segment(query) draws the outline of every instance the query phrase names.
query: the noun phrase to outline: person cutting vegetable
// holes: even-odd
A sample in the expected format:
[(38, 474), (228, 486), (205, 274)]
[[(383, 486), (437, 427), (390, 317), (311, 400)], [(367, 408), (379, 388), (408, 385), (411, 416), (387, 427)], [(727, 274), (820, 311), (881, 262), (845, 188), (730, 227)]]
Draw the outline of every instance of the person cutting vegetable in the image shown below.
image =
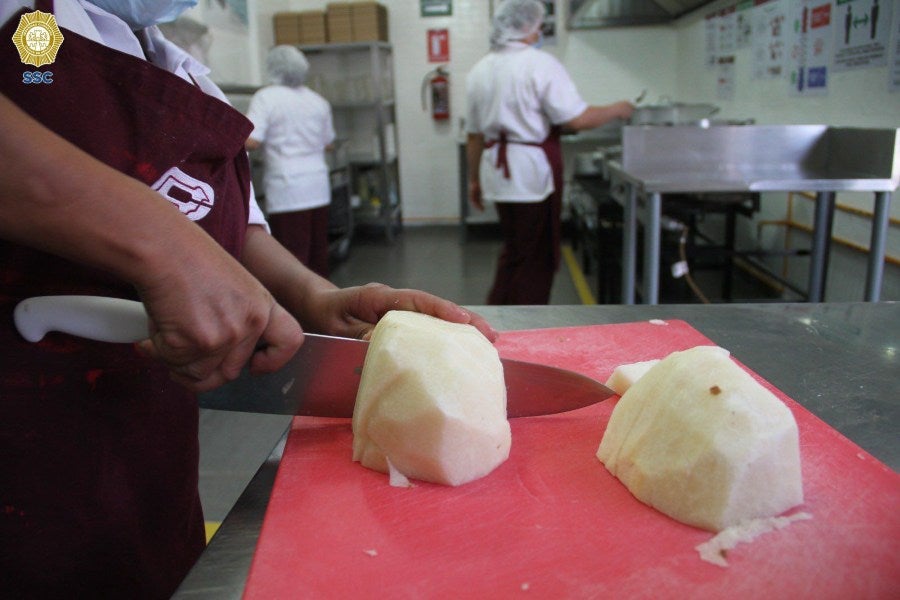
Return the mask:
[(595, 128), (617, 119), (628, 119), (635, 108), (628, 101), (621, 101), (603, 106), (589, 106), (581, 97), (566, 70), (555, 57), (534, 47), (540, 43), (545, 7), (539, 0), (504, 0), (499, 6), (493, 20), (491, 34), (491, 51), (472, 68), (467, 79), (467, 156), (469, 200), (476, 209), (483, 210), (485, 200), (495, 202), (503, 240), (503, 244), (488, 300), (488, 304), (547, 304), (560, 257), (560, 219), (562, 203), (563, 170), (560, 130), (576, 131)]
[[(194, 392), (208, 390), (236, 377), (247, 362), (253, 372), (270, 372), (285, 364), (303, 342), (303, 330), (363, 338), (386, 310), (398, 308), (428, 313), (450, 321), (471, 323), (492, 340), (497, 334), (484, 319), (448, 301), (416, 290), (398, 290), (376, 284), (340, 289), (308, 270), (271, 236), (252, 194), (244, 143), (253, 125), (228, 105), (203, 66), (162, 37), (155, 23), (174, 19), (194, 1), (152, 0), (57, 0), (24, 5), (20, 0), (0, 1), (0, 348), (0, 597), (168, 598), (204, 548), (204, 526), (198, 491), (198, 408)], [(142, 300), (151, 319), (150, 336), (134, 348), (54, 334), (35, 344), (25, 342), (13, 328), (14, 305), (31, 295), (90, 294)], [(63, 39), (53, 62), (37, 68), (23, 62), (15, 44), (18, 27), (53, 14)], [(23, 72), (53, 72), (38, 85), (24, 82)], [(40, 51), (52, 23), (45, 22), (32, 40)]]

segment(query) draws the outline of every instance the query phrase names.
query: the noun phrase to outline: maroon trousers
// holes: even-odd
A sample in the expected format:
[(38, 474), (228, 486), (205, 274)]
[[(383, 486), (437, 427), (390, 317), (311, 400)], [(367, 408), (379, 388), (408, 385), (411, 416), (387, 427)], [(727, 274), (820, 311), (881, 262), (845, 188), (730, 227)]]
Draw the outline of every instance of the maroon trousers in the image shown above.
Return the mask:
[(552, 248), (549, 200), (534, 203), (496, 203), (503, 242), (503, 246), (499, 257), (493, 285), (487, 302), (492, 305), (537, 305), (548, 304), (557, 264)]
[[(496, 202), (496, 208), (498, 213), (503, 242), (493, 284), (488, 297), (488, 305), (534, 305), (549, 304), (554, 275), (560, 262), (561, 226), (561, 216), (563, 189), (563, 166), (559, 127), (553, 127), (548, 138), (538, 145), (544, 152), (552, 171), (555, 190), (542, 202)], [(506, 145), (512, 143), (501, 133), (499, 144), (497, 168), (503, 170), (505, 177), (510, 178), (509, 166), (506, 161)]]
[(329, 272), (329, 245), (328, 241), (329, 207), (327, 206), (306, 210), (272, 214), (267, 217), (273, 236), (306, 266), (316, 273), (323, 277), (328, 278)]

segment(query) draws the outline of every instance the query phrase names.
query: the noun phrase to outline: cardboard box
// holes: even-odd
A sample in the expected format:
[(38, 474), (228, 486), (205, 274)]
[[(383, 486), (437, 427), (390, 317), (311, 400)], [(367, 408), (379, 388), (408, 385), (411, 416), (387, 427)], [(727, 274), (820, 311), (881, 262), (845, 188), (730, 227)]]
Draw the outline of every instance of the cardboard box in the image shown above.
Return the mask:
[(326, 7), (327, 33), (328, 41), (332, 43), (353, 42), (352, 17), (352, 3), (346, 2), (342, 3), (329, 3)]
[(325, 11), (305, 11), (299, 13), (299, 32), (301, 44), (325, 44), (328, 40), (327, 34), (326, 15)]
[(386, 7), (376, 2), (355, 2), (351, 6), (353, 41), (388, 41), (388, 20)]
[(276, 13), (273, 18), (274, 37), (276, 45), (285, 44), (300, 44), (300, 34), (299, 17), (298, 13)]
[(304, 11), (302, 12), (292, 12), (278, 13), (274, 15), (273, 22), (276, 44), (288, 44), (292, 45), (303, 44), (323, 44), (327, 42), (326, 16), (324, 11)]

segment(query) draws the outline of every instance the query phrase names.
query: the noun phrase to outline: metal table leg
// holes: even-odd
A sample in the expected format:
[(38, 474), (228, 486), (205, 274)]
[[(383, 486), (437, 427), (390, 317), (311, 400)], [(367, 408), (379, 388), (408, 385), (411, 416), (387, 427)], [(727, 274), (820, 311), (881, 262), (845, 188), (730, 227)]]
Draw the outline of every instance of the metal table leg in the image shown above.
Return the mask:
[(631, 305), (635, 304), (635, 280), (637, 257), (637, 210), (636, 203), (637, 193), (634, 185), (628, 184), (626, 188), (626, 197), (623, 204), (622, 241), (621, 286), (621, 304)]
[(891, 192), (876, 192), (871, 234), (870, 248), (868, 256), (867, 272), (865, 292), (865, 300), (871, 302), (879, 301), (881, 292), (887, 233), (888, 229), (891, 198)]
[(458, 165), (460, 193), (459, 203), (460, 209), (459, 234), (459, 240), (461, 244), (465, 244), (467, 240), (467, 220), (469, 212), (468, 193), (468, 178), (467, 167), (466, 146), (463, 144), (458, 144)]
[(825, 294), (827, 273), (835, 203), (835, 192), (819, 192), (816, 197), (813, 227), (813, 240), (810, 258), (808, 294), (808, 302), (823, 302)]
[(658, 304), (661, 243), (661, 207), (662, 201), (660, 193), (650, 193), (646, 198), (644, 226), (643, 282), (644, 304)]

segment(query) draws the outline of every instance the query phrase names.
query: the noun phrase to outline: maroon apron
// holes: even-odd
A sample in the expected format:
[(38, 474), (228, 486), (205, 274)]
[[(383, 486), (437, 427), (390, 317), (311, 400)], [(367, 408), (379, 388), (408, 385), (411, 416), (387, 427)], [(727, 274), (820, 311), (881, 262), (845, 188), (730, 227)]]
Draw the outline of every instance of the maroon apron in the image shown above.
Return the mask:
[[(132, 287), (108, 274), (6, 241), (0, 241), (0, 484), (0, 597), (168, 598), (201, 553), (206, 541), (198, 492), (198, 407), (194, 396), (171, 382), (166, 369), (137, 355), (132, 346), (92, 342), (56, 333), (37, 344), (26, 343), (14, 330), (13, 307), (24, 297), (46, 294), (88, 294), (136, 298)], [(172, 73), (63, 29), (64, 40), (54, 64), (43, 67), (54, 72), (52, 85), (24, 85), (21, 72), (33, 68), (21, 63), (11, 38), (21, 15), (14, 16), (0, 32), (0, 90), (35, 119), (101, 161), (155, 188), (236, 257), (240, 252), (248, 218), (249, 164), (242, 146), (253, 126), (238, 112)], [(52, 13), (52, 2), (37, 2), (38, 9)]]
[[(563, 191), (563, 163), (560, 126), (552, 126), (547, 138), (540, 143), (507, 140), (506, 132), (501, 132), (498, 140), (490, 140), (485, 145), (486, 149), (498, 145), (495, 167), (502, 170), (505, 178), (511, 178), (506, 149), (509, 144), (533, 145), (542, 149), (550, 165), (555, 189), (545, 201), (536, 204), (528, 203), (497, 202), (497, 208), (506, 241), (500, 255), (493, 285), (488, 297), (488, 304), (548, 304), (554, 275), (559, 266), (561, 255), (561, 218)], [(538, 221), (547, 228), (536, 240), (534, 234), (533, 223)], [(535, 242), (547, 248), (533, 248)]]

